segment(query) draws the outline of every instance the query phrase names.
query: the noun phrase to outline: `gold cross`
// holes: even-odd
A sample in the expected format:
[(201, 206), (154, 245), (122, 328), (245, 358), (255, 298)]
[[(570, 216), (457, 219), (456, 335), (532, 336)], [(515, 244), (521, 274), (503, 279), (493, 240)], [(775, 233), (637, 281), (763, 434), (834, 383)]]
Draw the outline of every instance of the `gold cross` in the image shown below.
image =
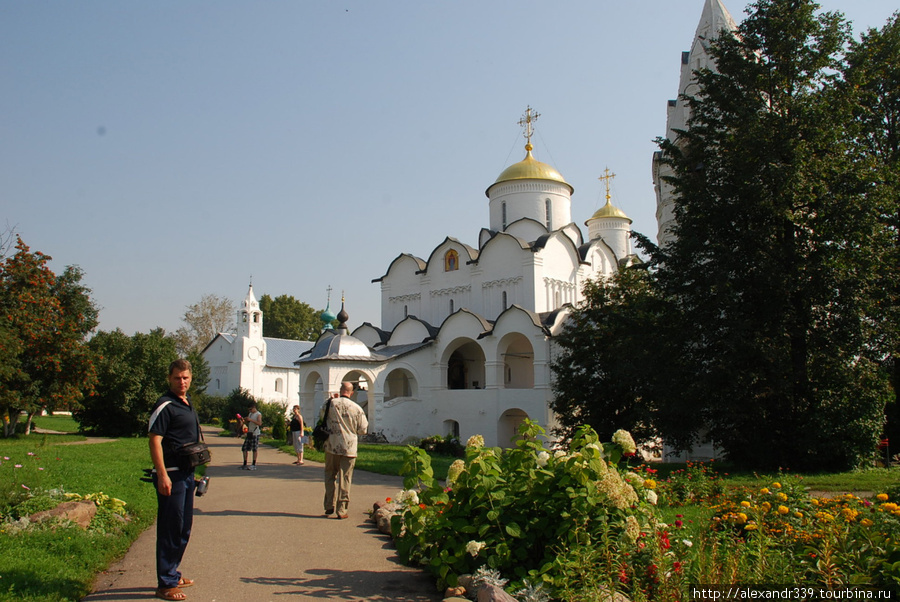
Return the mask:
[(524, 135), (527, 141), (527, 146), (531, 145), (530, 141), (534, 131), (533, 124), (538, 118), (541, 115), (534, 110), (528, 105), (525, 113), (518, 122), (519, 126), (524, 128)]
[(617, 176), (615, 173), (611, 173), (607, 166), (604, 171), (604, 175), (599, 177), (598, 179), (604, 182), (606, 190), (606, 198), (608, 204), (611, 198), (610, 191), (610, 183), (613, 178)]

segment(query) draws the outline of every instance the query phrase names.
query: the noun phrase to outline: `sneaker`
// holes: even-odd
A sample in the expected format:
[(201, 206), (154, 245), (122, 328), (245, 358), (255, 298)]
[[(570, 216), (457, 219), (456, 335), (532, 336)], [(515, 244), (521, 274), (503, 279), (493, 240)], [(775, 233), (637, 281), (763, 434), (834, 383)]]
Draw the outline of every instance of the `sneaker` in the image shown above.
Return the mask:
[(257, 469), (256, 465), (252, 465), (247, 469), (251, 471), (256, 471)]
[(241, 470), (249, 470), (249, 467), (246, 465), (242, 465), (241, 468)]

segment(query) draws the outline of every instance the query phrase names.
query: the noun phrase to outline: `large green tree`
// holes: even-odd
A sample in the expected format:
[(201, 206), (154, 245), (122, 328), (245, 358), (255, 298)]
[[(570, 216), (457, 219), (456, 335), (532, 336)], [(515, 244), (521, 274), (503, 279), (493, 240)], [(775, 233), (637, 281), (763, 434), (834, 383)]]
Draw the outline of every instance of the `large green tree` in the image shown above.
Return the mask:
[(878, 264), (878, 280), (875, 315), (877, 336), (872, 339), (875, 356), (883, 358), (891, 377), (895, 398), (886, 411), (888, 418), (886, 432), (895, 447), (900, 441), (900, 402), (897, 397), (900, 386), (900, 272), (900, 13), (895, 13), (882, 29), (871, 29), (851, 44), (841, 92), (852, 101), (854, 129), (858, 162), (871, 170), (870, 187), (866, 195), (877, 206), (883, 228), (874, 231), (872, 235), (888, 237), (882, 245), (884, 255), (872, 258)]
[(150, 411), (155, 402), (168, 389), (167, 378), (169, 364), (177, 358), (174, 340), (161, 329), (156, 329), (148, 333), (139, 333), (129, 336), (118, 329), (110, 332), (100, 331), (88, 342), (98, 371), (98, 381), (93, 394), (85, 398), (80, 408), (73, 412), (73, 417), (79, 422), (82, 431), (96, 435), (113, 436), (134, 436), (146, 434)]
[(0, 367), (0, 411), (6, 418), (3, 436), (11, 434), (21, 413), (26, 412), (29, 426), (34, 414), (44, 409), (51, 410), (77, 408), (84, 395), (91, 391), (96, 379), (96, 372), (85, 343), (85, 338), (97, 325), (98, 310), (90, 298), (90, 291), (82, 283), (83, 273), (78, 267), (68, 266), (58, 277), (47, 265), (51, 257), (39, 252), (34, 252), (17, 236), (16, 252), (0, 263), (0, 317), (4, 321), (0, 331), (0, 345), (5, 356)]
[(677, 195), (675, 241), (655, 253), (661, 292), (694, 327), (683, 329), (691, 374), (696, 381), (693, 403), (712, 439), (734, 460), (746, 466), (805, 468), (844, 468), (855, 465), (874, 450), (889, 389), (880, 366), (867, 353), (872, 332), (872, 300), (877, 281), (878, 236), (871, 236), (882, 227), (877, 208), (868, 195), (867, 173), (857, 165), (848, 123), (852, 118), (852, 102), (837, 91), (850, 29), (838, 13), (817, 13), (818, 5), (808, 0), (758, 0), (734, 35), (724, 35), (710, 45), (718, 70), (698, 72), (699, 94), (688, 99), (691, 113), (687, 128), (676, 141), (660, 140), (664, 160), (674, 169), (671, 183)]
[(656, 292), (652, 274), (641, 266), (622, 270), (611, 279), (590, 280), (583, 286), (584, 302), (573, 311), (560, 336), (555, 339), (560, 349), (552, 364), (554, 399), (551, 405), (562, 427), (555, 433), (569, 439), (580, 425), (588, 424), (608, 440), (617, 429), (627, 428), (639, 443), (651, 445), (663, 429), (667, 434), (667, 444), (686, 447), (692, 443), (693, 427), (696, 417), (683, 404), (667, 403), (670, 398), (683, 392), (688, 385), (680, 362), (683, 352), (671, 346), (681, 340), (669, 333), (675, 327), (664, 301)]
[(276, 338), (307, 341), (315, 340), (319, 335), (322, 327), (318, 312), (311, 306), (288, 295), (280, 295), (274, 298), (265, 293), (259, 300), (260, 308), (264, 317), (263, 326), (264, 336)]

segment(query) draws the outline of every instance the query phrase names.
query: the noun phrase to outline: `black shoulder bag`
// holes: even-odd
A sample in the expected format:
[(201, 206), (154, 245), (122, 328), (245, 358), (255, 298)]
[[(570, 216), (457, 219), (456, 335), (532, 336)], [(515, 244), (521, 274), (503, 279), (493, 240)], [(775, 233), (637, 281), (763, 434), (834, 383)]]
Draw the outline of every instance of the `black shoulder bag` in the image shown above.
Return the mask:
[(331, 399), (329, 399), (322, 417), (318, 422), (313, 430), (312, 436), (315, 450), (322, 451), (324, 447), (324, 444), (330, 435), (330, 432), (327, 427), (327, 421), (331, 406)]

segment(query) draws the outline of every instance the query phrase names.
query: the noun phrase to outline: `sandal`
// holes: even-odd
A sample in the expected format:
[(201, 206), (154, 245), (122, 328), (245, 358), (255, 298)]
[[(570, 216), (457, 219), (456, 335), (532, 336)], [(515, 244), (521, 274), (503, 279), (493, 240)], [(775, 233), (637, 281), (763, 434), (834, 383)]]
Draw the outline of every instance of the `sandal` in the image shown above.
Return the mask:
[(155, 592), (156, 597), (164, 600), (175, 601), (181, 601), (186, 600), (186, 596), (182, 590), (176, 586), (172, 588), (157, 588)]
[(192, 579), (188, 579), (183, 577), (179, 580), (177, 587), (182, 588), (193, 586), (194, 582)]

